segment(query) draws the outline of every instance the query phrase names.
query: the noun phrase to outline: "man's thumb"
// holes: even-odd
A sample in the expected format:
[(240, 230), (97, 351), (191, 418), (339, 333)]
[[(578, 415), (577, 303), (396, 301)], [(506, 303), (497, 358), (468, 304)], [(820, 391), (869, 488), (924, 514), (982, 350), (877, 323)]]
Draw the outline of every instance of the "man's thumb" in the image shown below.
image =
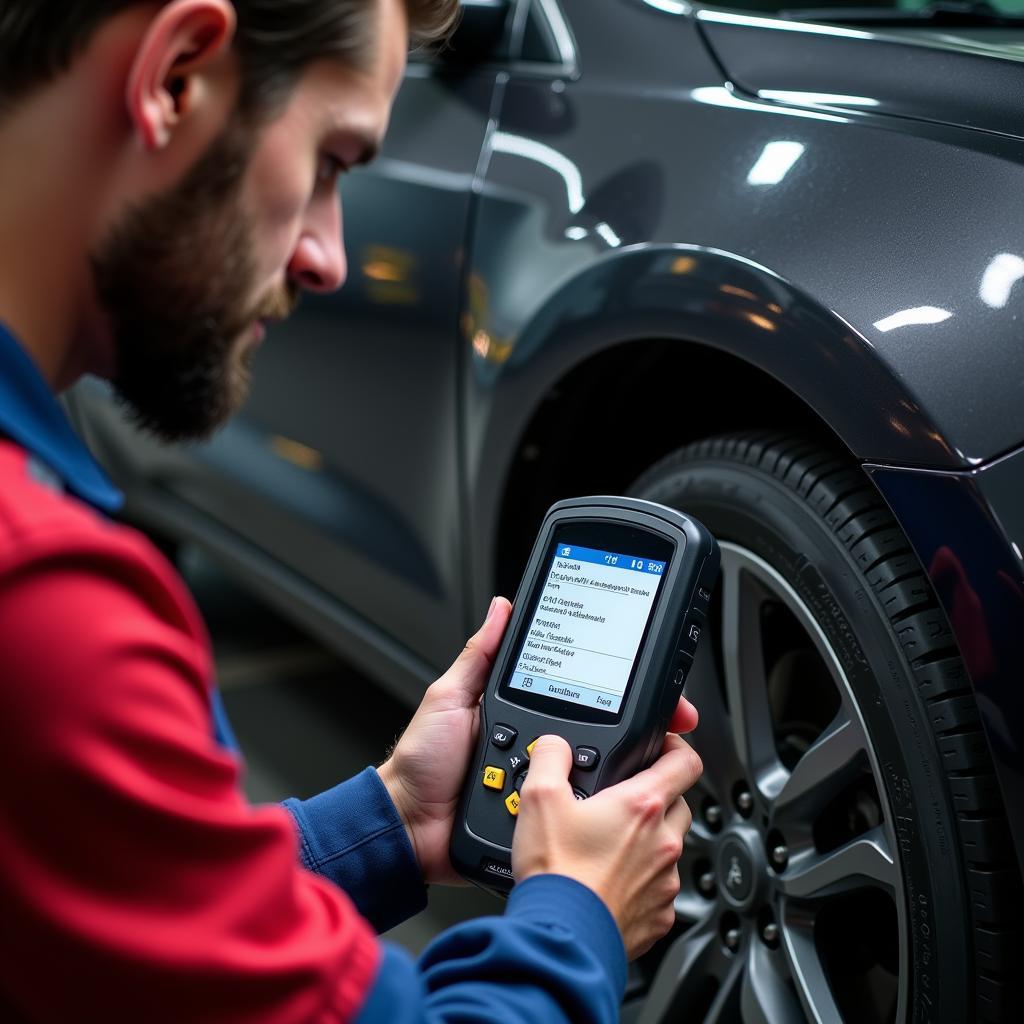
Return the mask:
[(560, 785), (568, 788), (568, 779), (572, 765), (572, 752), (568, 743), (561, 737), (554, 735), (544, 735), (537, 740), (531, 752), (529, 766), (529, 772), (525, 788), (527, 792), (534, 786), (542, 784), (556, 788)]
[(485, 621), (478, 631), (470, 638), (462, 652), (439, 682), (475, 700), (483, 690), (489, 673), (500, 647), (511, 612), (511, 606), (506, 598), (494, 597)]

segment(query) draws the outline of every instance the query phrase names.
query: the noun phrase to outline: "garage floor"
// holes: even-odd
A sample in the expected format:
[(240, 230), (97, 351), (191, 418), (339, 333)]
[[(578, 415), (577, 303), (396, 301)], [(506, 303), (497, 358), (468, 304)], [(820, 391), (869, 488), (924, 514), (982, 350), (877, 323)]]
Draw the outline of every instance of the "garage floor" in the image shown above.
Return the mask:
[[(214, 642), (219, 678), (229, 715), (245, 755), (247, 768), (246, 789), (253, 802), (274, 802), (289, 796), (307, 797), (332, 786), (370, 764), (379, 764), (412, 712), (232, 584), (195, 550), (186, 550), (180, 564), (206, 618)], [(387, 937), (417, 954), (437, 933), (465, 918), (501, 912), (502, 902), (476, 888), (430, 887), (428, 910), (389, 932)]]

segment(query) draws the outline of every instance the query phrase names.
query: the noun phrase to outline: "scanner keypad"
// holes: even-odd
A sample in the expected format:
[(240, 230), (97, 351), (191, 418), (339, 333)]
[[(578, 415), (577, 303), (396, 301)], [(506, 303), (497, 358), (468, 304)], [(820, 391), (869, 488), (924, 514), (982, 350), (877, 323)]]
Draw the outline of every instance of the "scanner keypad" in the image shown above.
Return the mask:
[[(521, 791), (527, 777), (530, 757), (538, 739), (534, 739), (525, 747), (508, 754), (504, 768), (494, 764), (486, 764), (483, 770), (481, 782), (484, 787), (504, 796), (503, 802), (506, 812), (513, 818), (518, 816), (521, 800)], [(595, 747), (577, 745), (574, 749), (573, 766), (575, 770), (588, 772), (597, 766), (601, 754)], [(491, 729), (490, 744), (500, 750), (508, 750), (519, 736), (518, 731), (510, 726), (498, 723)], [(588, 799), (589, 793), (574, 784), (572, 791), (576, 800)]]

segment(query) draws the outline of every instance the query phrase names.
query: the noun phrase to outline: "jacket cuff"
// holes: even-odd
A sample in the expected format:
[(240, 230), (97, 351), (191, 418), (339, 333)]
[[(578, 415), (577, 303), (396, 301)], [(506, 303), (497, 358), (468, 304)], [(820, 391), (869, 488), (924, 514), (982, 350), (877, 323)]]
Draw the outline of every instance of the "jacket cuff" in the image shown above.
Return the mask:
[(353, 901), (360, 912), (380, 932), (388, 930), (426, 907), (426, 887), (406, 830), (386, 789), (373, 768), (367, 768), (357, 776), (307, 800), (288, 799), (283, 803), (298, 824), (301, 860), (304, 866), (338, 885)]
[(518, 917), (571, 929), (578, 944), (587, 948), (604, 968), (613, 988), (616, 1006), (620, 1003), (624, 995), (628, 967), (626, 952), (618, 926), (606, 905), (590, 888), (566, 876), (549, 874), (533, 876), (512, 888), (504, 916)]

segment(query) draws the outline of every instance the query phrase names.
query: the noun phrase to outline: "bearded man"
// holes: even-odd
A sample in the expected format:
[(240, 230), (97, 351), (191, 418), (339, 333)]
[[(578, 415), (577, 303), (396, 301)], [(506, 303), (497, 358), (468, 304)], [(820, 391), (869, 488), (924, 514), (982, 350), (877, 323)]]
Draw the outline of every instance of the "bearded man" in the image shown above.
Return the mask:
[[(5, 0), (0, 8), (0, 767), (0, 1017), (8, 1021), (335, 1022), (615, 1020), (628, 962), (667, 931), (679, 882), (676, 864), (691, 817), (682, 796), (700, 774), (699, 760), (675, 734), (650, 770), (581, 804), (572, 798), (569, 747), (555, 736), (537, 743), (523, 797), (513, 861), (517, 884), (503, 916), (470, 922), (441, 935), (417, 962), (375, 934), (424, 907), (426, 884), (456, 881), (446, 853), (457, 799), (478, 727), (478, 699), (508, 620), (509, 602), (499, 598), (452, 668), (434, 684), (388, 761), (312, 799), (269, 808), (248, 805), (239, 786), (240, 761), (215, 690), (209, 643), (197, 611), (172, 568), (142, 536), (112, 520), (121, 498), (66, 421), (56, 396), (86, 372), (106, 377), (136, 422), (168, 441), (206, 437), (238, 407), (246, 395), (251, 357), (269, 323), (287, 316), (301, 291), (330, 292), (345, 280), (339, 177), (379, 149), (412, 41), (443, 37), (458, 13), (454, 0)], [(673, 729), (692, 729), (697, 714), (683, 701)]]

